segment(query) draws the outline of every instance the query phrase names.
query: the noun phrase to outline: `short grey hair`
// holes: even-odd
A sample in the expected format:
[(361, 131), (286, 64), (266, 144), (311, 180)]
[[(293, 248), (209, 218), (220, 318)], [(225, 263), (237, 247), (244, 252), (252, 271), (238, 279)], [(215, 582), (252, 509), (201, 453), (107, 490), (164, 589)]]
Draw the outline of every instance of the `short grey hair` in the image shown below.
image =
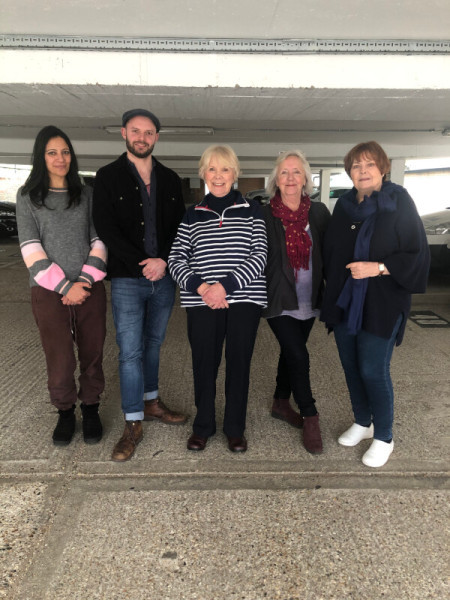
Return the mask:
[(314, 188), (310, 166), (303, 153), (300, 150), (294, 149), (280, 153), (275, 163), (275, 165), (268, 179), (266, 190), (271, 197), (275, 196), (278, 189), (276, 182), (278, 171), (281, 164), (289, 157), (295, 157), (299, 159), (305, 173), (305, 184), (303, 189), (303, 193), (310, 195)]

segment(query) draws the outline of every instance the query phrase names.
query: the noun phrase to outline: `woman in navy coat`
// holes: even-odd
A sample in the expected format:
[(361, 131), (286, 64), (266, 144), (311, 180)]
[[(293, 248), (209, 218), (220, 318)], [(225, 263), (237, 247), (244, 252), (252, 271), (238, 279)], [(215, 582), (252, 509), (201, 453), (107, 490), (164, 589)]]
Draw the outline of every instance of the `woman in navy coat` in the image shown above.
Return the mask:
[(350, 396), (355, 422), (339, 437), (338, 442), (344, 446), (354, 446), (365, 439), (374, 439), (362, 458), (363, 464), (372, 467), (381, 467), (387, 462), (394, 448), (392, 429), (394, 397), (390, 369), (390, 363), (394, 345), (401, 344), (411, 304), (411, 293), (425, 293), (429, 267), (429, 250), (423, 226), (413, 201), (405, 188), (385, 180), (390, 168), (390, 161), (380, 145), (374, 141), (359, 144), (350, 150), (344, 160), (344, 166), (354, 185), (352, 189), (338, 200), (324, 241), (324, 268), (327, 282), (321, 318), (334, 333)]

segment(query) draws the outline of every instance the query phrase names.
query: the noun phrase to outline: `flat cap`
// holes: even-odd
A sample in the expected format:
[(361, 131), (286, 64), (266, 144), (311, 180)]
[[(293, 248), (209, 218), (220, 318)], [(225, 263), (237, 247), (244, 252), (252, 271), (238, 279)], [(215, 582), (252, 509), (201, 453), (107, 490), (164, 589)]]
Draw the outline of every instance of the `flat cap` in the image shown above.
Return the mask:
[(158, 133), (161, 127), (159, 119), (151, 112), (145, 109), (136, 108), (138, 109), (132, 109), (125, 112), (122, 117), (122, 127), (125, 127), (128, 121), (133, 118), (137, 116), (143, 116), (149, 118), (154, 124)]

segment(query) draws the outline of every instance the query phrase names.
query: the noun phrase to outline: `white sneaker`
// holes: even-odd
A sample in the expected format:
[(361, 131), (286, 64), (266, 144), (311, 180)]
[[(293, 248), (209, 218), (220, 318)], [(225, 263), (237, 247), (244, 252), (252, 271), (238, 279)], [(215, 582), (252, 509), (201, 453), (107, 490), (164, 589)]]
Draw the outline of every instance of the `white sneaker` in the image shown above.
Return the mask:
[(372, 424), (368, 427), (361, 426), (355, 423), (351, 427), (342, 434), (338, 439), (338, 443), (344, 446), (354, 446), (358, 444), (363, 440), (372, 438), (374, 434), (374, 428)]
[(389, 458), (394, 448), (394, 442), (392, 439), (390, 443), (388, 443), (380, 440), (374, 439), (370, 447), (362, 457), (362, 462), (367, 466), (376, 468), (385, 465)]

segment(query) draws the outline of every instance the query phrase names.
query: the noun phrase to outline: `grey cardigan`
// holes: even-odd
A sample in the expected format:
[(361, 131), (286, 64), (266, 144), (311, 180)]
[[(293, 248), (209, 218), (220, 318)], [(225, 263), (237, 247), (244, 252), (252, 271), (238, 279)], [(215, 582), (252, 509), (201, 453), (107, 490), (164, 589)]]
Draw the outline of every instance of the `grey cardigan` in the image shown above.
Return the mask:
[[(268, 244), (268, 258), (265, 272), (267, 283), (268, 306), (263, 312), (263, 317), (268, 318), (280, 315), (283, 310), (293, 310), (298, 309), (298, 303), (295, 282), (294, 270), (290, 266), (286, 250), (285, 231), (280, 219), (273, 217), (270, 205), (265, 205), (263, 209), (263, 214), (266, 225)], [(326, 206), (319, 202), (312, 202), (309, 213), (309, 223), (313, 242), (312, 251), (312, 293), (311, 304), (314, 309), (320, 308), (324, 288), (323, 275), (322, 248), (323, 238), (330, 219), (330, 214)]]

